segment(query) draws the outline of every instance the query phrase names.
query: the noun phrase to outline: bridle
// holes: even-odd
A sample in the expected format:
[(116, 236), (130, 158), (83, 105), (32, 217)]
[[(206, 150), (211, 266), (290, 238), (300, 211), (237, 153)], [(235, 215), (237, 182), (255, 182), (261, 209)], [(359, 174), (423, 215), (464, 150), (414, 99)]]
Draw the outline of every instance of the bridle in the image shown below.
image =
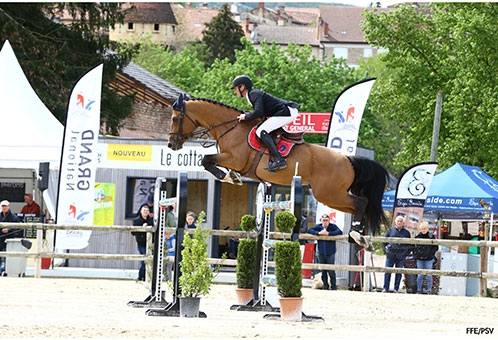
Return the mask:
[(186, 96), (183, 92), (172, 106), (173, 109), (181, 112), (179, 124), (179, 128), (177, 132), (170, 132), (170, 135), (174, 135), (174, 140), (176, 143), (180, 143), (185, 140), (194, 138), (196, 137), (200, 139), (206, 138), (211, 130), (220, 126), (228, 124), (234, 123), (225, 130), (217, 139), (217, 141), (220, 139), (237, 126), (239, 122), (237, 118), (224, 122), (206, 127), (207, 128), (197, 129), (188, 134), (183, 134), (183, 129), (184, 119), (186, 118), (191, 121), (194, 126), (197, 126), (196, 122), (192, 118), (186, 111), (186, 106), (185, 104)]

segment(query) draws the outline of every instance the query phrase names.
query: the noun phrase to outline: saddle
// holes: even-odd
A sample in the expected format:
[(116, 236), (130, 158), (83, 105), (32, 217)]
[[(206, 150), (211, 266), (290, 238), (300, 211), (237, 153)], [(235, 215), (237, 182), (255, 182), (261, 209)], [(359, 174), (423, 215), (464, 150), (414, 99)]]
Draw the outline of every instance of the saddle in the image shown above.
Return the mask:
[[(304, 143), (303, 136), (305, 132), (294, 133), (286, 132), (283, 128), (279, 128), (279, 129), (272, 131), (270, 135), (274, 141), (277, 147), (277, 149), (282, 157), (287, 157), (290, 153), (292, 149), (296, 144), (300, 144)], [(258, 126), (254, 126), (251, 130), (248, 135), (248, 143), (250, 147), (257, 151), (263, 152), (266, 154), (270, 154), (266, 147), (258, 138), (256, 134), (256, 130)]]

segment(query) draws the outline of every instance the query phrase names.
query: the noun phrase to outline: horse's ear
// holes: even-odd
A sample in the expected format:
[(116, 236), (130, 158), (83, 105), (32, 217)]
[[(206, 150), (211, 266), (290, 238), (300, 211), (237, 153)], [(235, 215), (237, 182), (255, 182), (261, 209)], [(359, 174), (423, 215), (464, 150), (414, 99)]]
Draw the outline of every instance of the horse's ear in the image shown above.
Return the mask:
[(178, 98), (173, 104), (172, 106), (174, 110), (179, 110), (181, 111), (184, 105), (185, 99), (186, 99), (186, 95), (185, 93), (181, 93)]

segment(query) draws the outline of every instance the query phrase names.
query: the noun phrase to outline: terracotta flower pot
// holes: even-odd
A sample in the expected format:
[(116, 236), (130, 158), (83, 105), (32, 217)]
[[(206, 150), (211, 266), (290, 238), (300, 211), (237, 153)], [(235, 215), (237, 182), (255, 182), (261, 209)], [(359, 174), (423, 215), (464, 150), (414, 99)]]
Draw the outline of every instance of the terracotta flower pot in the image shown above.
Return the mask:
[(302, 321), (302, 317), (303, 297), (289, 297), (283, 298), (279, 298), (280, 308), (280, 315), (282, 321), (292, 321), (290, 322), (298, 321)]
[(250, 302), (253, 298), (253, 289), (243, 288), (236, 288), (236, 292), (237, 302), (238, 305), (245, 305)]

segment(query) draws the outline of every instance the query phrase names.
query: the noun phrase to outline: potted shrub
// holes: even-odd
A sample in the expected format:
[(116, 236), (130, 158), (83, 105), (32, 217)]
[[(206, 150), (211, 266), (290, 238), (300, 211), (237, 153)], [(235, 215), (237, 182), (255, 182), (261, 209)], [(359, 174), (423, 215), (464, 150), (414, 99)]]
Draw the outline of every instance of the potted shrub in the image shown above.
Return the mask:
[(293, 229), (297, 222), (297, 219), (294, 214), (288, 211), (281, 211), (275, 215), (274, 222), (275, 220), (275, 225), (278, 231), (284, 233), (290, 233)]
[(181, 253), (182, 257), (180, 264), (180, 274), (178, 278), (180, 305), (180, 316), (185, 317), (198, 317), (199, 313), (200, 297), (208, 294), (214, 279), (214, 274), (208, 261), (207, 247), (208, 247), (207, 241), (209, 236), (209, 230), (202, 227), (202, 221), (204, 218), (205, 214), (202, 210), (199, 214), (196, 224), (196, 229), (191, 237), (185, 237), (182, 244), (183, 248)]
[[(303, 303), (302, 292), (302, 265), (300, 245), (298, 241), (281, 241), (274, 244), (275, 256), (275, 272), (277, 284), (277, 292), (280, 297), (279, 301), (280, 305), (280, 314), (283, 321), (302, 321), (302, 307)], [(296, 217), (288, 211), (278, 213), (275, 217), (275, 221), (276, 227), (280, 232), (287, 233), (293, 229), (297, 221)]]
[(255, 278), (257, 247), (257, 240), (249, 238), (249, 232), (255, 230), (256, 228), (255, 216), (251, 215), (244, 215), (241, 217), (240, 228), (248, 233), (247, 238), (239, 240), (237, 256), (236, 275), (237, 288), (236, 293), (239, 306), (240, 305), (244, 305), (250, 302), (253, 298), (253, 293)]

